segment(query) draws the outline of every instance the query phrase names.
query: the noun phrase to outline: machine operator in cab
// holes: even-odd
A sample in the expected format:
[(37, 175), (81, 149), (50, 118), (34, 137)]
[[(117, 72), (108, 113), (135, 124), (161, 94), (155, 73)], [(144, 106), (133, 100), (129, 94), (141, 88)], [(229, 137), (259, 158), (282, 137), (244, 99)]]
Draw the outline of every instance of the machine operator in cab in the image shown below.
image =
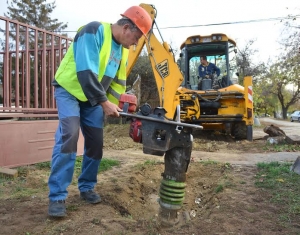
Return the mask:
[(220, 74), (220, 69), (214, 64), (207, 61), (207, 57), (205, 56), (201, 56), (200, 59), (200, 64), (198, 68), (199, 76), (201, 78), (211, 78), (213, 74), (217, 73), (216, 74), (218, 78)]

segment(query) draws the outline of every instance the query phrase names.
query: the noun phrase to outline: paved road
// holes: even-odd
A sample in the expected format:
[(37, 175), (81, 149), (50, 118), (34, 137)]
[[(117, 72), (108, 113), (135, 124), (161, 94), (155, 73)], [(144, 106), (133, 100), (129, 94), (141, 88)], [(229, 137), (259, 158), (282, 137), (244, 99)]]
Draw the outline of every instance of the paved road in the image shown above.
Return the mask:
[[(195, 161), (202, 160), (212, 160), (220, 162), (228, 162), (232, 164), (239, 165), (254, 165), (259, 162), (270, 162), (275, 161), (282, 162), (280, 161), (289, 162), (294, 162), (300, 156), (300, 152), (293, 152), (259, 153), (233, 153), (211, 152), (210, 153), (199, 151), (193, 151), (192, 156)], [(260, 120), (266, 123), (275, 125), (281, 128), (288, 136), (295, 135), (300, 135), (300, 122), (292, 122), (270, 118), (260, 118)], [(259, 129), (255, 129), (253, 135), (254, 139), (260, 139), (267, 135), (263, 130), (263, 128)]]
[(288, 120), (277, 119), (265, 117), (264, 118), (260, 118), (258, 119), (269, 123), (273, 123), (279, 125), (290, 127), (299, 127), (300, 129), (300, 123), (295, 121), (293, 122), (291, 122)]
[(211, 152), (209, 153), (201, 151), (192, 151), (192, 156), (194, 160), (198, 162), (198, 161), (202, 160), (203, 161), (207, 160), (219, 162), (227, 162), (231, 164), (238, 165), (254, 165), (260, 162), (275, 162), (273, 161), (282, 162), (290, 162), (292, 163), (300, 156), (300, 152), (287, 152), (265, 153), (231, 153)]
[[(192, 150), (192, 157), (195, 162), (202, 160), (211, 160), (219, 162), (227, 162), (231, 164), (238, 165), (254, 165), (260, 162), (271, 162), (275, 161), (282, 162), (280, 161), (289, 162), (295, 162), (298, 156), (300, 156), (300, 152), (287, 152), (265, 153), (236, 153), (232, 152), (228, 153), (220, 152), (212, 152), (196, 151)], [(158, 161), (159, 159), (163, 162), (163, 158), (157, 156), (145, 154), (140, 150), (132, 150), (128, 151), (120, 150), (109, 150), (109, 156), (123, 161), (122, 164), (133, 165), (140, 163), (145, 162), (145, 160), (153, 160)], [(287, 121), (276, 120), (271, 118), (263, 118), (264, 122), (272, 123), (281, 127), (285, 132), (300, 135), (300, 123), (291, 123)], [(254, 131), (254, 137), (263, 136), (268, 135), (261, 129)]]

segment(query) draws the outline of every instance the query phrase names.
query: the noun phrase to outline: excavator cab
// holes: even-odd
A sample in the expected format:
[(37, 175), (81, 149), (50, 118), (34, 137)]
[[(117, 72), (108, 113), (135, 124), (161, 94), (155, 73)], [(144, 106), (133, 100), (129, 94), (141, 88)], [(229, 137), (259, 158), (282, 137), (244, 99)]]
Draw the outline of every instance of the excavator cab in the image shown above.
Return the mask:
[[(252, 140), (253, 111), (252, 90), (252, 77), (245, 77), (243, 86), (238, 84), (237, 60), (236, 57), (237, 50), (235, 41), (230, 38), (225, 34), (219, 33), (204, 36), (198, 35), (190, 36), (182, 43), (180, 57), (177, 62), (184, 78), (178, 91), (179, 94), (177, 100), (180, 100), (181, 114), (181, 120), (190, 123), (197, 123), (203, 126), (204, 130), (216, 130), (230, 134), (237, 139), (245, 139)], [(213, 63), (219, 69), (219, 73), (203, 73), (203, 70), (209, 70), (206, 64), (199, 73), (200, 58), (205, 56), (208, 63)]]
[[(182, 86), (188, 89), (197, 90), (203, 90), (218, 89), (227, 87), (238, 82), (238, 77), (236, 59), (236, 53), (237, 51), (235, 42), (223, 34), (214, 34), (204, 37), (200, 36), (193, 36), (188, 38), (181, 46), (180, 58), (178, 62), (180, 68), (184, 75), (184, 79)], [(216, 73), (212, 74), (207, 74), (204, 78), (203, 73), (199, 74), (200, 56), (206, 56), (208, 63), (214, 63), (220, 70), (219, 77)]]

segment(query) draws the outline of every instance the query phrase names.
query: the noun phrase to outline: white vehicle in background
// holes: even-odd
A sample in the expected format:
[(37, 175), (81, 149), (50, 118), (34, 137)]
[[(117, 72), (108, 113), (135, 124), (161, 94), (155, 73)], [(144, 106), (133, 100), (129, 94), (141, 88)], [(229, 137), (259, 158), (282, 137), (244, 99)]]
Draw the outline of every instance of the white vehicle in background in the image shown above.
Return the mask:
[(300, 122), (300, 111), (295, 111), (291, 114), (290, 118), (291, 122), (296, 121)]

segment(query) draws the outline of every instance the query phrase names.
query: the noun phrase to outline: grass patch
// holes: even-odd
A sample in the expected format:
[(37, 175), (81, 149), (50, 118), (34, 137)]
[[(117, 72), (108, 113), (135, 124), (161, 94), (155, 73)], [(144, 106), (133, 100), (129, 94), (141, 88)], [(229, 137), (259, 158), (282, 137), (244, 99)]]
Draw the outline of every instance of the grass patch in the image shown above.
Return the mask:
[[(116, 160), (104, 158), (102, 158), (100, 166), (98, 170), (98, 172), (101, 172), (109, 170), (114, 166), (119, 166), (120, 164), (120, 162)], [(51, 161), (47, 162), (38, 163), (34, 165), (36, 168), (40, 170), (44, 170), (51, 169)], [(77, 158), (76, 156), (75, 167), (75, 173), (79, 173), (80, 175), (82, 163), (83, 158), (82, 156), (78, 156)]]
[(9, 179), (1, 178), (0, 191), (0, 198), (7, 198), (7, 197), (11, 198), (15, 198), (19, 199), (29, 197), (35, 195), (44, 190), (44, 189), (43, 185), (39, 185), (36, 187), (29, 186), (24, 179), (24, 177), (18, 177), (14, 179)]
[(104, 158), (102, 158), (100, 166), (98, 170), (98, 172), (102, 172), (112, 169), (113, 166), (119, 166), (120, 164), (120, 162), (116, 160)]
[(156, 165), (161, 164), (161, 163), (154, 160), (146, 160), (144, 163), (140, 163), (135, 166), (138, 170), (142, 170), (146, 168), (147, 167), (152, 167)]
[(46, 170), (51, 168), (51, 162), (50, 161), (48, 162), (43, 162), (35, 164), (35, 167), (40, 170)]
[(34, 195), (42, 191), (38, 188), (29, 188), (23, 185), (18, 185), (20, 186), (17, 186), (12, 190), (10, 198), (17, 198), (19, 199), (29, 197)]
[(217, 161), (209, 160), (203, 160), (205, 161), (200, 161), (201, 164), (206, 165), (215, 165), (219, 163)]
[(267, 143), (263, 148), (264, 151), (277, 152), (295, 152), (300, 151), (300, 145), (294, 144), (296, 145), (292, 144), (271, 144)]
[(300, 188), (299, 186), (300, 176), (292, 171), (290, 171), (291, 163), (285, 163), (273, 162), (269, 163), (258, 163), (257, 166), (259, 171), (256, 177), (255, 186), (266, 189), (270, 192), (271, 196), (271, 202), (276, 204), (280, 204), (280, 208), (284, 208), (278, 216), (281, 222), (289, 222), (293, 221), (295, 222), (300, 219)]
[[(0, 175), (0, 198), (5, 197), (9, 195), (10, 198), (22, 198), (35, 195), (39, 193), (44, 191), (47, 186), (47, 181), (48, 175), (43, 175), (44, 178), (38, 179), (34, 177), (33, 173), (31, 173), (31, 169), (36, 169), (45, 171), (50, 172), (51, 166), (51, 162), (41, 162), (43, 163), (38, 163), (29, 167), (24, 166), (24, 167), (17, 167), (18, 173), (18, 177), (14, 178), (3, 176)], [(114, 166), (120, 165), (120, 162), (116, 160), (103, 158), (99, 167), (98, 172), (103, 172), (109, 170)], [(77, 177), (81, 174), (82, 157), (77, 157), (75, 163), (74, 174), (75, 180), (73, 180), (72, 184), (77, 185), (76, 177)]]
[[(104, 158), (102, 158), (100, 166), (98, 170), (98, 173), (106, 171), (112, 169), (113, 166), (119, 166), (120, 164), (120, 162), (116, 160)], [(81, 173), (81, 169), (83, 158), (82, 156), (77, 156), (75, 161), (74, 174), (77, 178)], [(47, 162), (38, 163), (34, 165), (37, 169), (44, 170), (51, 169), (51, 161)]]
[(216, 187), (215, 192), (217, 193), (222, 192), (224, 190), (224, 186), (220, 184)]
[(79, 205), (68, 205), (67, 208), (67, 210), (72, 211), (77, 211), (79, 207), (77, 206)]
[[(99, 169), (98, 168), (98, 173), (106, 171), (112, 169), (113, 166), (119, 166), (120, 164), (120, 162), (116, 160), (106, 158), (102, 158)], [(75, 176), (77, 176), (78, 177), (81, 173), (81, 169), (83, 158), (82, 156), (78, 156), (76, 159), (75, 164)]]
[(157, 164), (158, 163), (154, 160), (147, 160), (142, 164), (146, 166), (149, 165), (147, 166), (151, 165), (152, 166)]

